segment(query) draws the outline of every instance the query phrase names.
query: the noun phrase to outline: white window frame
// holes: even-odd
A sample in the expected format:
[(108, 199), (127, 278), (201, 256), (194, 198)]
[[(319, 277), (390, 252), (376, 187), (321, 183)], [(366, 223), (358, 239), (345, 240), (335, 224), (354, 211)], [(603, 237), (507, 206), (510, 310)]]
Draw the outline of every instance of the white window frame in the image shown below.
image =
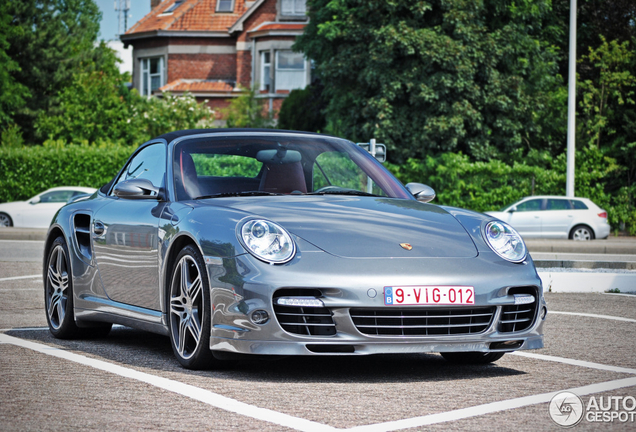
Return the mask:
[[(152, 78), (159, 77), (159, 86), (154, 89), (154, 91), (165, 85), (165, 63), (163, 55), (158, 57), (148, 57), (140, 59), (140, 79), (141, 83), (139, 91), (141, 95), (148, 96), (148, 97), (152, 96), (153, 91), (152, 84)], [(158, 72), (151, 74), (150, 71), (150, 62), (156, 59), (159, 61)]]
[[(272, 61), (271, 50), (260, 51), (260, 91), (267, 91), (270, 93), (274, 92), (271, 74)], [(265, 61), (266, 56), (269, 56), (269, 62)], [(269, 87), (268, 89), (266, 82), (269, 81)]]
[[(307, 12), (306, 0), (280, 0), (280, 16), (306, 16)], [(299, 11), (300, 8), (297, 9), (298, 3), (304, 3), (303, 11)], [(291, 11), (285, 11), (285, 4), (291, 4)]]
[[(307, 61), (303, 58), (303, 69), (281, 68), (279, 65), (279, 56), (281, 52), (288, 53), (293, 53), (293, 50), (276, 50), (275, 55), (275, 69), (274, 78), (275, 90), (288, 90), (290, 91), (297, 88), (302, 89), (306, 87), (307, 83)], [(282, 88), (279, 84), (281, 80), (279, 75), (282, 71), (282, 73), (289, 72), (294, 72), (302, 75), (302, 85), (291, 88)], [(299, 53), (295, 53), (295, 54), (303, 55)]]
[[(234, 12), (235, 4), (234, 0), (229, 0), (230, 2), (230, 8), (229, 10), (225, 10), (221, 9), (220, 4), (221, 6), (221, 0), (217, 0), (216, 11), (216, 12), (227, 13), (232, 13)], [(226, 1), (228, 0), (223, 0)]]

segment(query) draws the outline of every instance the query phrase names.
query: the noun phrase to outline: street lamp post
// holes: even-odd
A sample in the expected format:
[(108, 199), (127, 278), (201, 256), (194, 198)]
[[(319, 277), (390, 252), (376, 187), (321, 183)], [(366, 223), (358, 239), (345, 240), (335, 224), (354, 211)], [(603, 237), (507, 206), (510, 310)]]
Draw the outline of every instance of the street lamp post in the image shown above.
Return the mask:
[(576, 26), (577, 0), (571, 0), (570, 21), (569, 60), (568, 93), (568, 124), (567, 147), (566, 191), (566, 196), (570, 197), (574, 197), (575, 172), (575, 133), (576, 87)]

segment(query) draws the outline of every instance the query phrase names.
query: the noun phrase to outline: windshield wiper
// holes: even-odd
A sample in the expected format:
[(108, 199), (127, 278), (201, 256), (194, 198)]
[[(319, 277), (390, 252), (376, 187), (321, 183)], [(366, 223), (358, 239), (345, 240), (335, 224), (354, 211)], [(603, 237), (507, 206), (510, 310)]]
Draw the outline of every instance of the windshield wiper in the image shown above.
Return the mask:
[(324, 191), (307, 193), (307, 195), (324, 195), (328, 194), (341, 195), (345, 195), (366, 196), (371, 196), (376, 197), (379, 195), (371, 194), (366, 192), (354, 190), (328, 190)]
[(227, 197), (250, 196), (270, 196), (281, 195), (280, 193), (276, 193), (261, 191), (245, 191), (241, 192), (228, 192), (206, 195), (199, 196), (195, 198), (195, 200), (211, 198)]

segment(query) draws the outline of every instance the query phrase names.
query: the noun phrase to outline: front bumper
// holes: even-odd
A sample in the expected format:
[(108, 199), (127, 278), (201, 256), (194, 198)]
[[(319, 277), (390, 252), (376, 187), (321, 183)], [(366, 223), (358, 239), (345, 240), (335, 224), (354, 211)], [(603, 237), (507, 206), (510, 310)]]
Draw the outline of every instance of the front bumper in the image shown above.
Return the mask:
[[(279, 266), (266, 265), (247, 254), (208, 265), (213, 315), (210, 343), (210, 350), (246, 354), (271, 355), (360, 355), (386, 353), (415, 353), (477, 351), (484, 352), (538, 349), (543, 347), (543, 325), (547, 308), (543, 297), (541, 282), (530, 258), (523, 264), (514, 264), (503, 261), (493, 253), (481, 252), (478, 257), (466, 259), (360, 260), (338, 258), (322, 252), (305, 252), (302, 259), (297, 258), (288, 264)], [(475, 291), (475, 305), (454, 307), (444, 306), (408, 306), (401, 309), (428, 311), (460, 311), (479, 308), (490, 308), (493, 312), (491, 321), (479, 333), (414, 335), (364, 334), (351, 318), (351, 309), (359, 309), (395, 311), (395, 306), (384, 306), (383, 290), (384, 286), (397, 286), (454, 285), (473, 286)], [(274, 307), (274, 298), (279, 291), (318, 294), (332, 318), (335, 329), (332, 335), (302, 334), (286, 331), (281, 325)], [(504, 327), (502, 323), (514, 313), (514, 299), (509, 291), (520, 288), (532, 291), (536, 298), (528, 325), (519, 331)], [(262, 325), (255, 324), (250, 318), (253, 311), (267, 311), (270, 319)]]

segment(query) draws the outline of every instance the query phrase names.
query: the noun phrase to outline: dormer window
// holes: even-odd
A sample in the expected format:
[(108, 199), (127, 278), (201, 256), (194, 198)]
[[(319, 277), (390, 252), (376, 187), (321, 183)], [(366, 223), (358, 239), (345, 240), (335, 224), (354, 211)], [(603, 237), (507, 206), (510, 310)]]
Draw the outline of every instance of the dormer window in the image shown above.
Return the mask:
[(170, 14), (175, 10), (182, 4), (184, 0), (176, 0), (169, 8), (165, 10), (162, 14)]
[(281, 0), (281, 15), (286, 16), (306, 16), (306, 0)]
[(234, 0), (217, 0), (217, 12), (228, 12), (230, 13), (234, 11)]

